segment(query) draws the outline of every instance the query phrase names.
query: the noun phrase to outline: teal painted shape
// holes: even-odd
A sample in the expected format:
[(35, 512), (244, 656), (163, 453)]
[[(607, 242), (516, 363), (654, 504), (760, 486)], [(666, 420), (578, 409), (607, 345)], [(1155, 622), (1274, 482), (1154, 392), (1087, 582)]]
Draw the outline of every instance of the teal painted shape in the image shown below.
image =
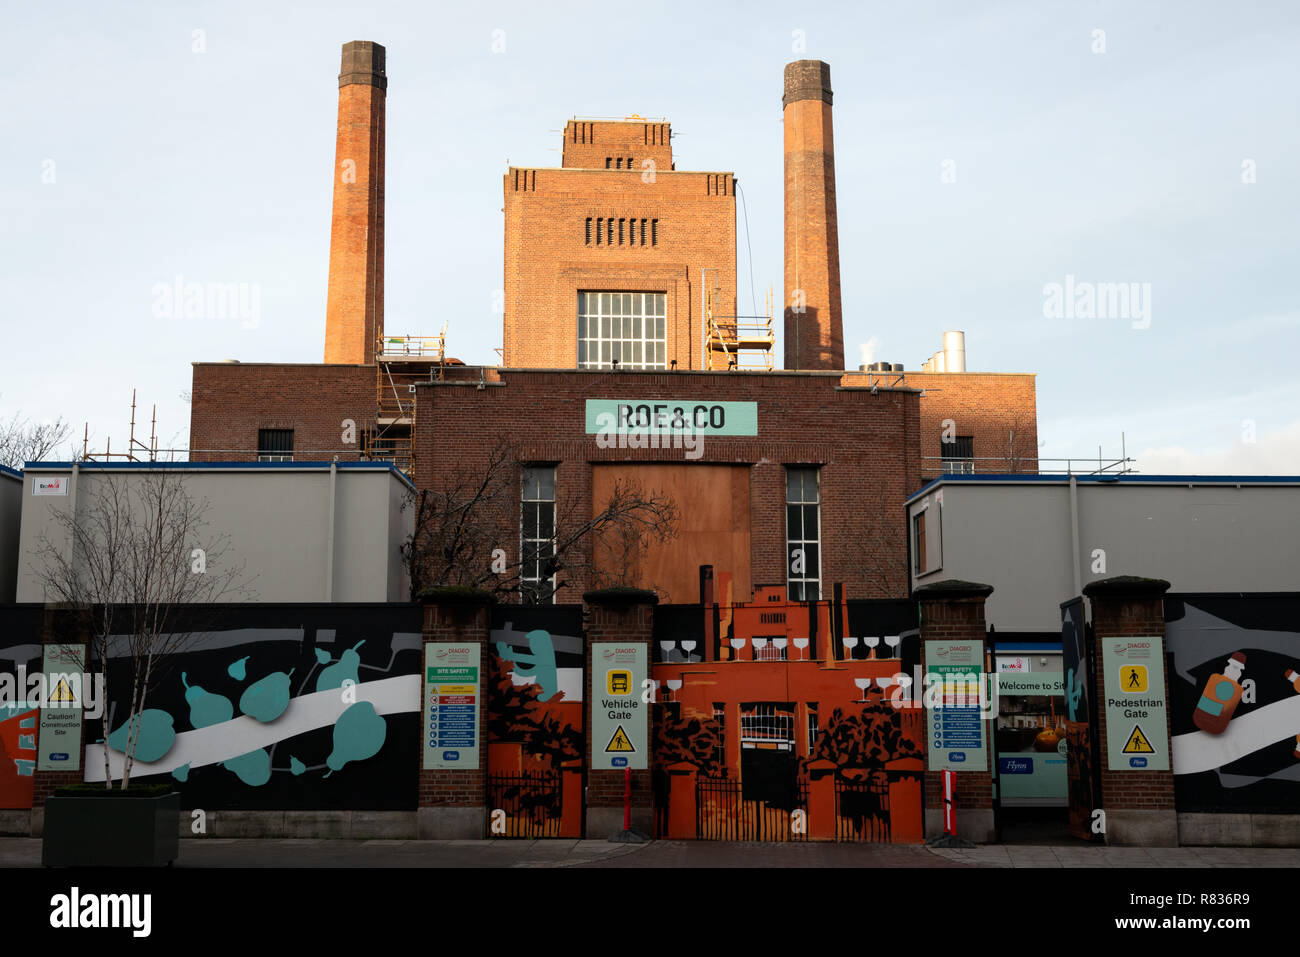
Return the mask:
[(329, 664), (331, 660), (331, 656), (330, 653), (320, 648), (316, 648), (315, 653), (318, 663), (325, 665)]
[(224, 766), (236, 774), (244, 784), (255, 787), (263, 785), (269, 781), (271, 774), (271, 760), (270, 755), (267, 751), (259, 749), (223, 762)]
[(340, 716), (333, 729), (333, 750), (326, 763), (332, 771), (340, 770), (347, 762), (369, 759), (381, 749), (386, 739), (386, 723), (383, 717), (377, 714), (372, 703), (364, 701), (352, 705)]
[(345, 650), (337, 663), (323, 669), (318, 677), (316, 688), (317, 692), (327, 690), (342, 688), (344, 681), (350, 681), (355, 684), (359, 682), (358, 669), (360, 662), (360, 656), (357, 650), (364, 643), (364, 639), (350, 649)]
[(246, 677), (246, 664), (250, 656), (245, 656), (232, 663), (227, 669), (230, 676), (236, 680), (243, 681)]
[(296, 776), (301, 775), (306, 769), (305, 764), (295, 757), (291, 756), (290, 765), (291, 773)]
[(188, 778), (191, 768), (190, 764), (187, 763), (172, 770), (172, 776), (177, 780), (181, 782), (186, 782)]
[(244, 691), (239, 703), (240, 711), (264, 723), (274, 721), (287, 709), (290, 699), (290, 682), (292, 671), (287, 674), (283, 672), (274, 672), (251, 685)]
[(221, 723), (233, 717), (234, 709), (229, 699), (224, 696), (211, 693), (197, 685), (188, 685), (186, 672), (181, 672), (182, 682), (186, 689), (185, 697), (190, 709), (190, 722), (195, 729)]
[[(155, 761), (165, 756), (174, 743), (176, 735), (172, 716), (167, 712), (157, 709), (146, 709), (129, 722), (133, 728), (138, 725), (137, 739), (135, 748), (134, 759), (146, 763)], [(110, 749), (125, 753), (128, 735), (128, 724), (125, 723), (109, 735), (108, 744)]]

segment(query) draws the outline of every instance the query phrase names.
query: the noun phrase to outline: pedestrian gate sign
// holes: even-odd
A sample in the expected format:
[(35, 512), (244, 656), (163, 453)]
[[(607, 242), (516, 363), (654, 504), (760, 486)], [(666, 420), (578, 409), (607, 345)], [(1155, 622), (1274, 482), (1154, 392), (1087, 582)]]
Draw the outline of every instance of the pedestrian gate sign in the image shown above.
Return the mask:
[(1107, 770), (1170, 770), (1170, 745), (1168, 732), (1163, 639), (1159, 636), (1100, 638), (1105, 699)]

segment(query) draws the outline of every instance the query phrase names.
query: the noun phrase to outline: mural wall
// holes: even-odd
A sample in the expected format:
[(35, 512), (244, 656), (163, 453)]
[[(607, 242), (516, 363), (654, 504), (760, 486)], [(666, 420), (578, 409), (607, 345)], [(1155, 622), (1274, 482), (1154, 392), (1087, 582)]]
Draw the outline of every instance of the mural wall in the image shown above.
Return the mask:
[(653, 677), (657, 685), (653, 772), (660, 837), (775, 841), (808, 839), (916, 842), (923, 840), (923, 712), (890, 701), (915, 682), (920, 646), (914, 601), (813, 602), (787, 603), (784, 587), (759, 586), (751, 603), (731, 603), (725, 573), (719, 576), (719, 602), (656, 608)]
[[(244, 605), (205, 609), (203, 625), (164, 666), (142, 712), (132, 780), (168, 777), (180, 792), (182, 807), (212, 809), (331, 809), (398, 810), (415, 808), (419, 739), (421, 611), (414, 605)], [(120, 774), (128, 729), (124, 715), (130, 691), (124, 643), (110, 644), (108, 758), (114, 778)], [(86, 722), (85, 779), (103, 782), (105, 750), (101, 723)]]
[(42, 609), (22, 606), (0, 606), (0, 809), (29, 809), (32, 804), (34, 774), (37, 756), (36, 739), (40, 711), (28, 703), (28, 676), (42, 673), (41, 639), (42, 629)]
[(581, 837), (583, 823), (583, 781), (585, 746), (583, 704), (585, 650), (581, 606), (497, 606), (493, 609), (487, 693), (488, 785), (489, 833), (497, 837)]
[(1178, 811), (1284, 813), (1300, 812), (1300, 595), (1170, 595), (1165, 599), (1175, 789)]
[(1062, 623), (1062, 664), (1065, 689), (1065, 716), (1069, 831), (1071, 836), (1083, 840), (1097, 840), (1100, 836), (1092, 833), (1092, 812), (1100, 803), (1097, 796), (1098, 777), (1094, 769), (1099, 768), (1095, 742), (1091, 734), (1093, 702), (1088, 692), (1092, 671), (1088, 661), (1085, 638), (1086, 623), (1083, 598), (1079, 597), (1061, 605)]

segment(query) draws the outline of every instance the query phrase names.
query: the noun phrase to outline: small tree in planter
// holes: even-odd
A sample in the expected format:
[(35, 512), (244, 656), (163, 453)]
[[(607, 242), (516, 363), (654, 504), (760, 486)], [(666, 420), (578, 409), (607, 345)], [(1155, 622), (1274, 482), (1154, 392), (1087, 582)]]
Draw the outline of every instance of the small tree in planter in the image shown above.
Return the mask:
[[(157, 465), (139, 471), (87, 470), (80, 473), (74, 507), (52, 512), (52, 530), (42, 535), (37, 545), (39, 576), (47, 601), (85, 610), (88, 621), (88, 649), (107, 697), (111, 666), (116, 658), (127, 668), (130, 688), (125, 717), (114, 736), (111, 710), (105, 700), (101, 719), (104, 744), (104, 788), (111, 791), (116, 778), (121, 792), (126, 792), (144, 727), (148, 692), (166, 672), (169, 657), (183, 650), (192, 639), (195, 616), (188, 608), (229, 599), (247, 590), (239, 568), (221, 566), (229, 540), (223, 535), (209, 533), (204, 518), (208, 506), (190, 496), (182, 473)], [(116, 737), (123, 755), (120, 776), (113, 773), (109, 741)], [(50, 835), (51, 812), (47, 807), (47, 840)]]

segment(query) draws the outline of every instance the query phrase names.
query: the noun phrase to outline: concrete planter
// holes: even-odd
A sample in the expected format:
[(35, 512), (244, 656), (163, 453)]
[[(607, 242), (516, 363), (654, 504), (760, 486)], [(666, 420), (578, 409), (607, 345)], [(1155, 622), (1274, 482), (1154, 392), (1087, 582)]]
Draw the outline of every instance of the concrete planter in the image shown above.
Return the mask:
[(85, 866), (140, 867), (170, 865), (179, 855), (179, 834), (177, 825), (180, 809), (178, 792), (163, 795), (138, 797), (53, 796), (46, 800), (41, 863), (45, 866)]

